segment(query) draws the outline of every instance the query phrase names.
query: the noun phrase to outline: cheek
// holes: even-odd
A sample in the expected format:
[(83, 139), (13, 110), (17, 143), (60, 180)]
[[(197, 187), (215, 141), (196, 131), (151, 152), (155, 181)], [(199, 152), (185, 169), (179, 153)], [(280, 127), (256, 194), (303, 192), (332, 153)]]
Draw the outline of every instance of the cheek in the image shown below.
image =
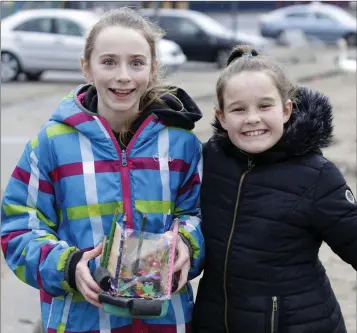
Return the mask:
[(93, 70), (93, 78), (95, 82), (97, 85), (100, 84), (102, 85), (109, 80), (109, 76), (107, 72), (100, 70), (96, 69), (98, 70)]
[(283, 135), (284, 129), (284, 119), (281, 117), (277, 118), (277, 117), (274, 118), (269, 120), (271, 121), (269, 122), (270, 126), (269, 126), (272, 130), (274, 135), (277, 136), (281, 137)]
[(149, 82), (150, 78), (150, 70), (148, 69), (149, 70), (136, 71), (132, 71), (131, 76), (131, 78), (139, 84), (146, 84)]
[(240, 125), (241, 122), (237, 116), (229, 116), (227, 117), (225, 122), (226, 128), (228, 132), (236, 133), (239, 131)]

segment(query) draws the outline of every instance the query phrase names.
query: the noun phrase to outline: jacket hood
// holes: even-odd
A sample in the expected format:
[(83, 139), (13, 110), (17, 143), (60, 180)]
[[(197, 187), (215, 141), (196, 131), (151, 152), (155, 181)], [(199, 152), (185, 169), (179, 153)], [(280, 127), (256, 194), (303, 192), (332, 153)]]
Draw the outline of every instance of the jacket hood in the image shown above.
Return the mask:
[[(148, 106), (148, 112), (156, 115), (165, 125), (170, 126), (181, 127), (185, 129), (192, 130), (194, 127), (195, 122), (202, 118), (202, 114), (196, 103), (192, 99), (183, 89), (174, 87), (168, 87), (170, 91), (174, 89), (175, 93), (171, 94), (167, 93), (161, 96), (161, 102), (154, 102)], [(51, 117), (51, 120), (67, 124), (76, 128), (82, 132), (86, 132), (86, 128), (83, 126), (83, 122), (96, 120), (101, 117), (97, 113), (89, 111), (83, 104), (84, 96), (92, 86), (90, 85), (81, 85), (64, 98), (55, 112)]]
[(183, 89), (174, 87), (167, 87), (171, 90), (172, 89), (176, 90), (174, 94), (166, 94), (160, 97), (163, 103), (155, 102), (148, 107), (152, 113), (156, 114), (161, 121), (165, 124), (169, 126), (175, 126), (184, 128), (191, 131), (194, 127), (196, 122), (202, 118), (202, 113), (197, 105), (187, 93)]
[[(272, 150), (284, 152), (289, 155), (304, 155), (310, 152), (315, 152), (330, 145), (333, 137), (333, 123), (332, 106), (328, 98), (319, 92), (313, 91), (305, 87), (301, 87), (297, 89), (296, 100), (293, 106), (293, 110), (290, 118), (284, 127), (284, 132), (282, 137)], [(214, 134), (212, 138), (216, 145), (225, 145), (230, 144), (227, 132), (221, 125), (216, 116), (212, 124), (214, 130)]]

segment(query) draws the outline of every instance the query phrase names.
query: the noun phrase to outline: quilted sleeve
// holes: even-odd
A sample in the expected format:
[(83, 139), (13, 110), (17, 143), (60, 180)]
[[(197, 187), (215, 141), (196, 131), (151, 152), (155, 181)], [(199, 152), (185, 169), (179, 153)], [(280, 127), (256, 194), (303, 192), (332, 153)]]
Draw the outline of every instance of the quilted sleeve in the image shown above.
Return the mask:
[(331, 162), (327, 162), (320, 174), (319, 180), (315, 190), (313, 210), (313, 225), (322, 239), (328, 244), (335, 253), (341, 257), (345, 262), (351, 264), (357, 271), (357, 206), (355, 198), (351, 190), (347, 184), (344, 178), (336, 166)]

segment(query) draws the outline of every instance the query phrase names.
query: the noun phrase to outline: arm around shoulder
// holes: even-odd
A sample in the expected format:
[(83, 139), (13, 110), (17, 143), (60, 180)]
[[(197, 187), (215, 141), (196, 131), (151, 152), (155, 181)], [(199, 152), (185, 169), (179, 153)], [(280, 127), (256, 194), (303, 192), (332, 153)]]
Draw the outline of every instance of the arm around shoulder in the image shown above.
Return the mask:
[(352, 192), (338, 168), (331, 162), (327, 162), (320, 173), (319, 179), (315, 189), (313, 205), (313, 211), (312, 222), (318, 233), (321, 237), (331, 248), (338, 255), (346, 262), (350, 264), (357, 270), (357, 205), (356, 200)]

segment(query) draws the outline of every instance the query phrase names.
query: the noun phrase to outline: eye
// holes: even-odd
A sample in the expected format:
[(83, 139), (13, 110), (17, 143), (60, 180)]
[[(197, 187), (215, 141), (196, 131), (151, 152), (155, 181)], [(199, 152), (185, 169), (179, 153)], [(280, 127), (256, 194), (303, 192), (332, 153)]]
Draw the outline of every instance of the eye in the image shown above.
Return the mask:
[(114, 61), (110, 59), (107, 59), (103, 61), (103, 64), (107, 66), (113, 66), (114, 65)]
[(145, 64), (144, 63), (142, 60), (136, 59), (132, 61), (131, 65), (133, 65), (135, 67), (139, 67)]
[(270, 106), (271, 108), (271, 104), (262, 104), (260, 107), (260, 108), (265, 109), (269, 108)]
[(246, 110), (243, 108), (239, 107), (234, 109), (230, 112), (243, 112)]

